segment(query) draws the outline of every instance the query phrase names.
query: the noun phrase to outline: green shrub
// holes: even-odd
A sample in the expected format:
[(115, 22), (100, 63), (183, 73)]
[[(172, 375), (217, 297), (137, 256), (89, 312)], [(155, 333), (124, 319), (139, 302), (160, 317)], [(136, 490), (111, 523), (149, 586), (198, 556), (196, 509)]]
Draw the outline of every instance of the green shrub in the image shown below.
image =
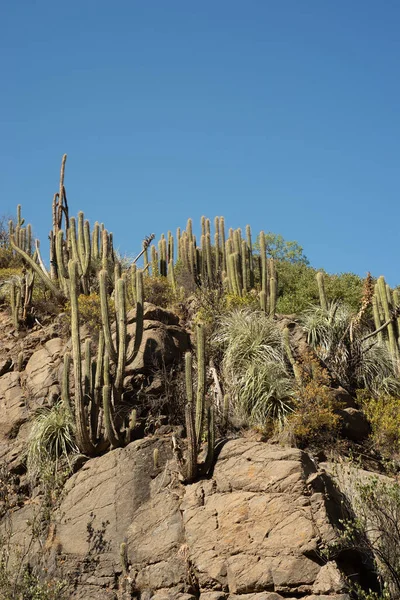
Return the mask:
[[(102, 327), (101, 306), (100, 295), (96, 292), (92, 292), (91, 294), (87, 295), (82, 294), (78, 296), (78, 301), (79, 321), (81, 325), (86, 324), (90, 331), (98, 332)], [(69, 322), (71, 318), (71, 309), (70, 302), (66, 302), (65, 311)], [(113, 299), (108, 299), (108, 303), (111, 315), (115, 311)]]
[(28, 564), (24, 565), (21, 572), (11, 573), (7, 570), (6, 558), (0, 557), (0, 591), (2, 600), (60, 600), (67, 599), (67, 583), (60, 580), (47, 578), (45, 572), (41, 578)]
[[(316, 278), (316, 269), (310, 267), (303, 263), (292, 263), (287, 261), (279, 260), (275, 262), (278, 282), (278, 291), (277, 312), (284, 314), (300, 313), (311, 305), (319, 303), (319, 296)], [(325, 288), (328, 299), (332, 302), (339, 301), (353, 310), (358, 310), (363, 292), (363, 282), (360, 277), (351, 273), (325, 275)]]
[(367, 417), (370, 422), (372, 431), (371, 438), (375, 448), (386, 458), (399, 460), (400, 456), (400, 397), (386, 394), (379, 395), (377, 398), (372, 397), (366, 390), (358, 391), (357, 397)]
[(311, 353), (304, 355), (298, 366), (301, 379), (301, 383), (297, 385), (294, 402), (294, 412), (289, 416), (286, 428), (294, 438), (296, 445), (302, 448), (309, 446), (322, 445), (333, 440), (337, 433), (340, 419), (336, 411), (341, 406), (335, 400), (329, 387), (330, 383), (329, 375), (316, 358)]
[(398, 482), (385, 477), (372, 476), (362, 479), (356, 475), (352, 485), (351, 496), (348, 500), (355, 517), (344, 521), (344, 530), (342, 534), (342, 543), (348, 547), (356, 549), (365, 555), (367, 559), (374, 558), (376, 571), (380, 581), (383, 592), (383, 597), (393, 600), (400, 598), (400, 486)]
[(160, 276), (149, 275), (149, 276), (144, 277), (143, 281), (144, 285), (144, 300), (159, 307), (166, 308), (170, 306), (174, 299), (174, 293), (171, 285), (167, 278)]

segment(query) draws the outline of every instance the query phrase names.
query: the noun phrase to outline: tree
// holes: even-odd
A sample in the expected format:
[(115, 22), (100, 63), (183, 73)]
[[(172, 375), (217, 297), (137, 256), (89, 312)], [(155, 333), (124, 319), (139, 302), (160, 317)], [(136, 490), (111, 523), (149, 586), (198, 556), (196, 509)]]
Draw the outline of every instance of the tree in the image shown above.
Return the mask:
[[(297, 263), (305, 265), (309, 265), (309, 262), (303, 251), (303, 247), (296, 241), (286, 241), (281, 234), (276, 234), (271, 232), (265, 233), (265, 239), (267, 256), (282, 261), (287, 261), (291, 263)], [(260, 246), (258, 238), (254, 246), (256, 251), (259, 251)]]

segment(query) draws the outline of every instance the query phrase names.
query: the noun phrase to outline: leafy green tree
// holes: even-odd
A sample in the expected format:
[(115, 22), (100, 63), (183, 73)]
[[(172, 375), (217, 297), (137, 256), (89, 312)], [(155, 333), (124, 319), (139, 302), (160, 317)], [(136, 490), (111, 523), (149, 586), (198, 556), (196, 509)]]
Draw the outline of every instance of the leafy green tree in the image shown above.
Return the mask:
[[(319, 305), (319, 297), (316, 276), (317, 270), (302, 263), (293, 263), (283, 260), (275, 262), (278, 278), (278, 293), (277, 312), (284, 314), (298, 313), (312, 305)], [(325, 274), (325, 290), (329, 302), (340, 301), (357, 312), (360, 307), (363, 289), (363, 280), (358, 276), (352, 273), (343, 273), (341, 274)]]
[[(265, 233), (265, 239), (267, 255), (268, 256), (280, 261), (286, 261), (292, 263), (299, 263), (308, 266), (309, 262), (303, 251), (303, 247), (296, 241), (286, 241), (281, 234), (276, 234), (271, 232)], [(259, 251), (260, 246), (258, 238), (257, 241), (254, 245), (255, 250)]]

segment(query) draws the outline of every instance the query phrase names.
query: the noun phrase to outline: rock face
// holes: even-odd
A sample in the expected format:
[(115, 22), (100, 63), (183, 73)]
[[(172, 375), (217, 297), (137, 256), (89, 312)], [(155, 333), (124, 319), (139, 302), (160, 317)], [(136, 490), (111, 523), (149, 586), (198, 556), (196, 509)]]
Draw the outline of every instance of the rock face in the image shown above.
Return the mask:
[[(172, 455), (170, 436), (143, 439), (90, 461), (68, 481), (50, 544), (49, 572), (60, 573), (76, 583), (70, 597), (75, 600), (134, 598), (145, 600), (278, 600), (282, 597), (348, 599), (343, 577), (335, 562), (323, 560), (321, 550), (336, 539), (334, 527), (336, 504), (326, 496), (329, 485), (326, 474), (320, 473), (305, 452), (242, 439), (227, 442), (222, 449), (211, 478), (185, 487), (180, 483), (178, 469)], [(120, 553), (122, 541), (127, 545), (128, 572), (125, 576)]]
[[(167, 310), (153, 305), (149, 303), (144, 303), (144, 310), (143, 337), (139, 352), (134, 362), (127, 367), (126, 374), (129, 376), (139, 373), (147, 373), (156, 369), (171, 365), (180, 361), (184, 352), (188, 350), (190, 346), (190, 341), (188, 333), (179, 325), (179, 318), (173, 313)], [(135, 332), (135, 326), (136, 310), (134, 309), (128, 313), (128, 335), (133, 337)]]
[[(52, 517), (48, 538), (44, 542), (48, 574), (69, 582), (70, 600), (278, 600), (293, 598), (312, 600), (349, 600), (340, 563), (324, 558), (327, 546), (337, 540), (335, 526), (342, 515), (328, 468), (320, 472), (306, 452), (244, 439), (229, 440), (221, 449), (211, 478), (182, 486), (179, 470), (173, 455), (170, 434), (145, 438), (88, 461), (66, 484), (59, 509)], [(0, 459), (14, 475), (24, 477), (24, 455), (32, 411), (59, 395), (63, 354), (67, 346), (55, 327), (50, 331), (36, 330), (24, 340), (24, 371), (13, 370), (19, 350), (12, 336), (0, 348)], [(141, 377), (155, 387), (152, 372), (158, 368), (176, 363), (190, 346), (189, 336), (172, 313), (148, 304), (145, 308), (144, 333), (141, 348), (126, 377), (128, 383)], [(0, 537), (8, 536), (15, 551), (34, 559), (36, 541), (32, 546), (32, 527), (38, 519), (40, 501), (33, 495), (26, 501), (20, 498), (0, 524)], [(360, 440), (369, 432), (360, 412), (347, 401), (345, 390), (337, 389), (343, 402), (343, 432), (351, 439)], [(347, 555), (346, 571), (354, 576), (362, 566), (360, 560), (353, 565)], [(129, 313), (129, 333), (135, 332), (135, 313)], [(307, 342), (295, 331), (299, 344)], [(0, 491), (0, 512), (5, 503)]]

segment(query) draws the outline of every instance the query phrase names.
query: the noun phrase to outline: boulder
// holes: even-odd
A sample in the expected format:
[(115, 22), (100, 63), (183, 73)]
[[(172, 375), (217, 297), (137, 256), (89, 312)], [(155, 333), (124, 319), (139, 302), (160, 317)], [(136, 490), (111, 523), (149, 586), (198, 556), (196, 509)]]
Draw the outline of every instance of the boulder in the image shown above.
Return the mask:
[(60, 395), (59, 376), (59, 370), (62, 360), (62, 356), (64, 349), (64, 343), (61, 338), (54, 338), (45, 342), (43, 346), (32, 354), (28, 361), (25, 369), (26, 381), (26, 386), (31, 396), (35, 399), (46, 399), (49, 394)]
[(365, 440), (369, 435), (371, 431), (370, 423), (365, 415), (362, 411), (355, 408), (349, 407), (350, 408), (340, 409), (336, 411), (339, 415), (341, 419), (341, 434), (350, 440), (357, 442)]

